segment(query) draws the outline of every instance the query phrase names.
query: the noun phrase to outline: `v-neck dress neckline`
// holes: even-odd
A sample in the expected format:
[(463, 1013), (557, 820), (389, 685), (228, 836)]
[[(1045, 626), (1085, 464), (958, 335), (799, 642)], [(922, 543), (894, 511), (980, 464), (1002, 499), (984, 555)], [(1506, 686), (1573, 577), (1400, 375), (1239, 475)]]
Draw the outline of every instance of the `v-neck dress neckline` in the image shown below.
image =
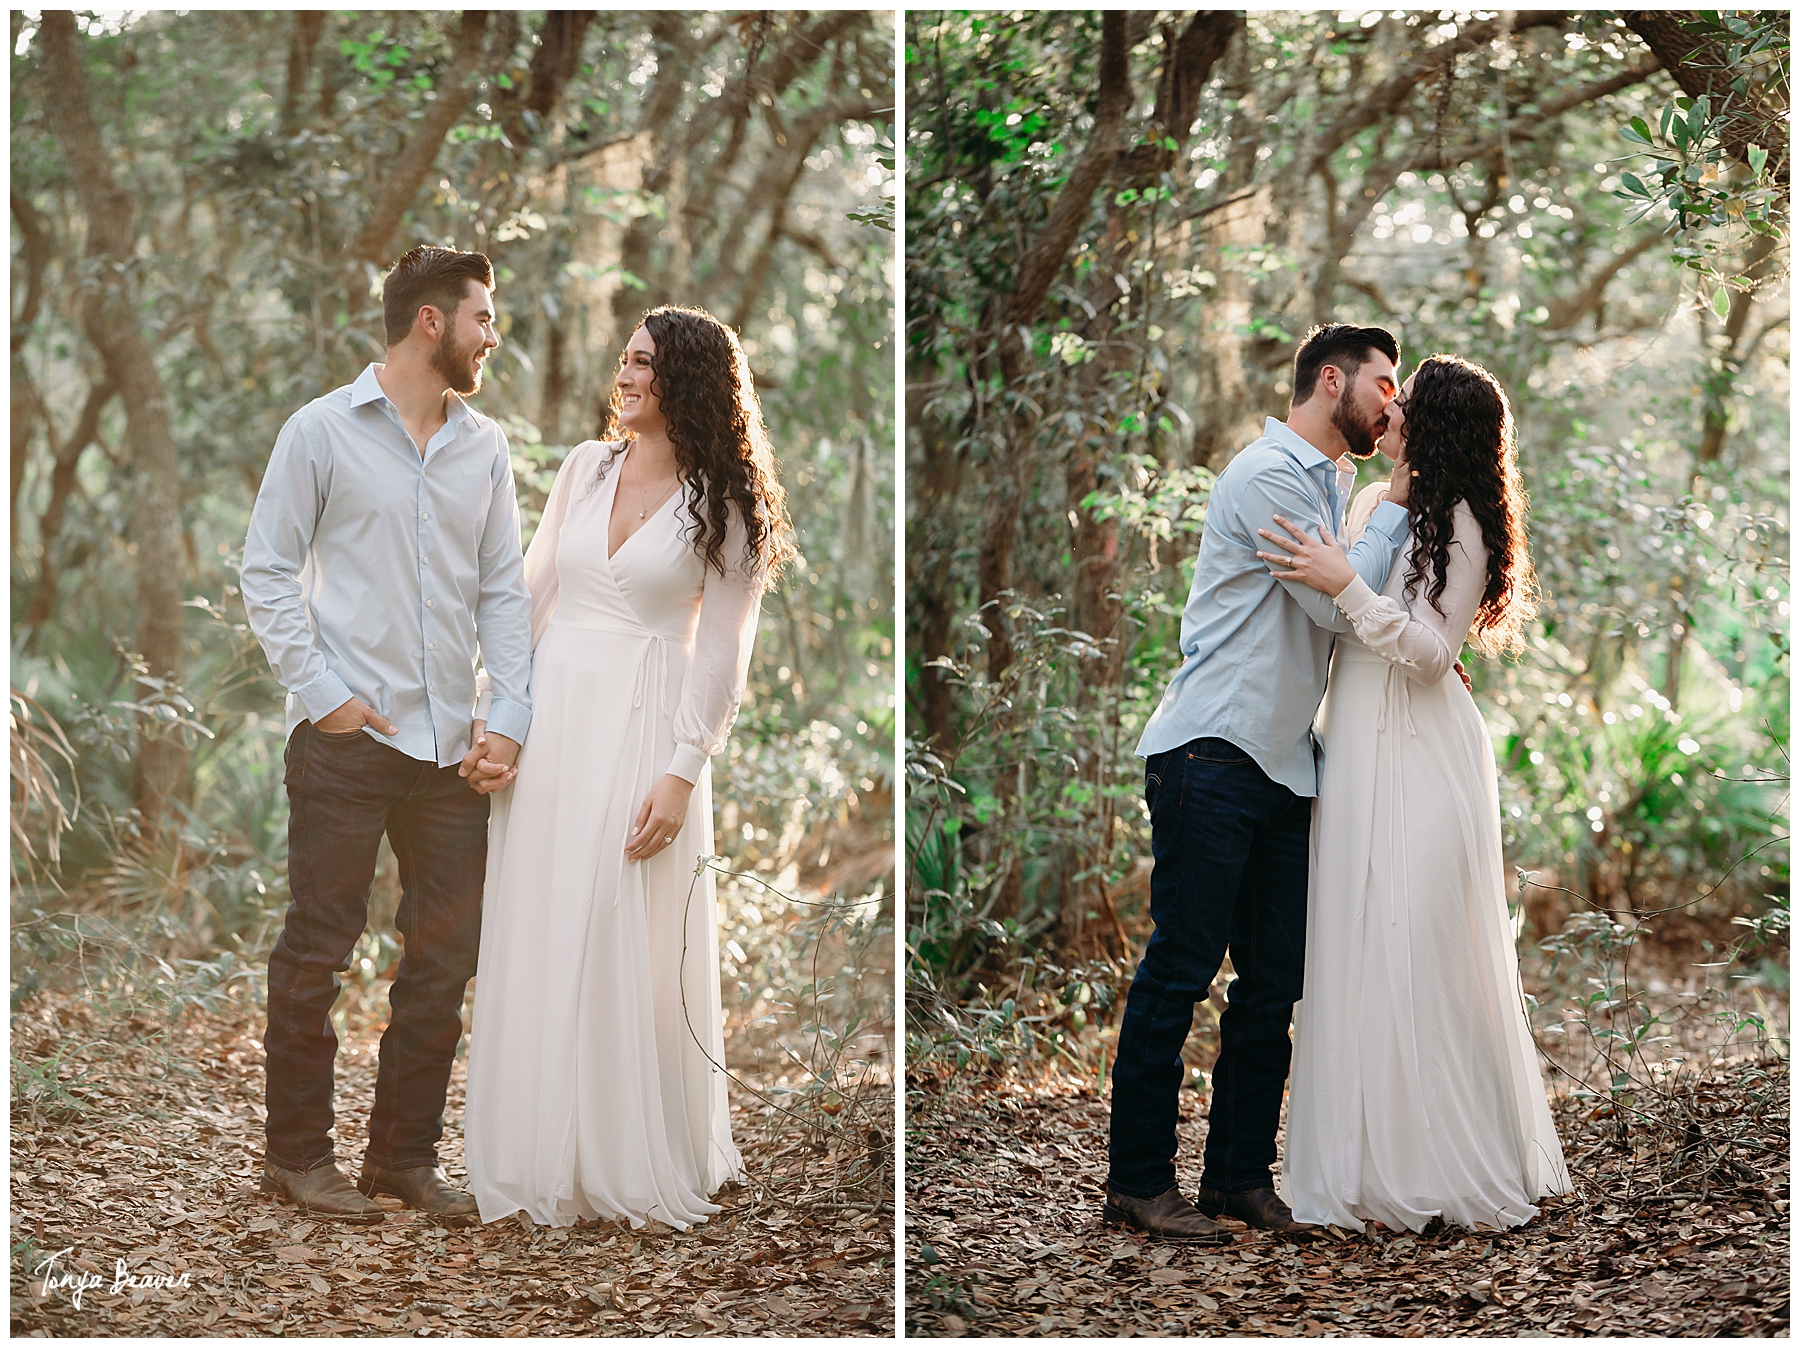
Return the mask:
[(622, 484), (623, 468), (633, 446), (627, 445), (618, 462), (618, 473), (614, 475), (612, 491), (607, 501), (605, 522), (607, 547), (606, 560), (609, 568), (621, 551), (656, 520), (671, 501), (680, 495), (681, 484), (678, 474), (675, 488), (670, 491), (655, 508), (644, 515), (639, 526), (614, 549), (610, 544), (611, 520), (618, 492)]

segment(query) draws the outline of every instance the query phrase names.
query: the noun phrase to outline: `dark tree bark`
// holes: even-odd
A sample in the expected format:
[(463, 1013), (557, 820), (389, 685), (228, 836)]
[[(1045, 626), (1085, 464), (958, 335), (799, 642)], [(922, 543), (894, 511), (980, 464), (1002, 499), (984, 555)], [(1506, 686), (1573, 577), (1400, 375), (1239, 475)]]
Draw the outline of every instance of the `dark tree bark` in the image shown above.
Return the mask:
[(1017, 520), (1023, 496), (1034, 418), (1026, 384), (1032, 371), (1027, 335), (1080, 230), (1095, 194), (1108, 175), (1118, 154), (1130, 100), (1128, 15), (1110, 10), (1102, 17), (1102, 42), (1094, 123), (1087, 143), (1037, 235), (1016, 266), (1013, 286), (992, 315), (992, 341), (1004, 387), (1006, 443), (1004, 452), (990, 458), (976, 562), (982, 619), (992, 633), (987, 644), (988, 677), (998, 680), (1013, 663), (1014, 653), (1009, 627), (999, 609), (1002, 594), (1010, 589)]
[(393, 235), (413, 202), (447, 136), (470, 103), (480, 72), (490, 14), (486, 11), (464, 11), (460, 24), (449, 69), (436, 90), (437, 96), (417, 124), (412, 136), (397, 158), (366, 220), (345, 251), (350, 258), (377, 265), (386, 261)]
[(44, 279), (52, 249), (50, 225), (28, 199), (13, 191), (10, 195), (12, 212), (19, 226), (26, 277), (26, 293), (19, 312), (12, 317), (10, 350), (12, 388), (10, 404), (11, 484), (9, 519), (12, 539), (18, 539), (18, 503), (28, 462), (31, 436), (41, 411), (21, 356), (42, 305)]
[(928, 395), (936, 386), (916, 385), (907, 390), (907, 422), (919, 432), (923, 466), (915, 484), (909, 477), (909, 491), (917, 491), (916, 526), (908, 531), (911, 544), (906, 550), (908, 604), (916, 615), (924, 665), (919, 676), (919, 710), (925, 729), (923, 740), (941, 754), (953, 745), (954, 689), (940, 668), (929, 667), (930, 662), (950, 656), (954, 600), (951, 578), (957, 540), (954, 503), (962, 478), (962, 456), (957, 453), (951, 426), (927, 409)]
[[(1642, 39), (1688, 97), (1709, 97), (1715, 113), (1728, 94), (1732, 75), (1724, 49), (1715, 42), (1696, 38), (1682, 29), (1682, 23), (1697, 20), (1698, 14), (1692, 11), (1637, 11), (1619, 11), (1627, 26)], [(1765, 129), (1754, 132), (1749, 124), (1739, 120), (1726, 128), (1721, 142), (1734, 159), (1745, 161), (1749, 147), (1756, 144), (1768, 154), (1769, 169), (1776, 182), (1788, 181), (1788, 149), (1786, 109), (1765, 109)]]
[[(139, 326), (126, 268), (133, 252), (132, 198), (118, 185), (91, 111), (73, 13), (49, 10), (42, 15), (41, 33), (46, 62), (45, 98), (52, 128), (86, 219), (88, 263), (93, 277), (82, 287), (82, 326), (102, 358), (109, 383), (117, 387), (127, 412), (127, 445), (135, 476), (136, 500), (132, 530), (139, 613), (135, 643), (152, 679), (174, 682), (181, 678), (184, 573), (179, 469), (166, 391)], [(176, 738), (156, 735), (140, 729), (133, 796), (150, 829), (164, 826), (169, 802), (179, 794), (188, 761), (187, 748)], [(139, 698), (154, 696), (153, 686), (139, 684)]]
[[(594, 11), (550, 11), (545, 14), (525, 80), (513, 88), (496, 87), (493, 96), (495, 112), (509, 146), (510, 157), (516, 164), (550, 121), (572, 76), (579, 69), (584, 39), (594, 17)], [(517, 15), (509, 10), (501, 20), (515, 30), (512, 35), (495, 41), (502, 60), (517, 40)]]
[(301, 129), (303, 122), (302, 104), (327, 16), (325, 11), (297, 11), (289, 49), (286, 84), (278, 122), (280, 136), (291, 136)]
[(1008, 384), (1014, 383), (1027, 371), (1028, 353), (1022, 330), (1032, 325), (1076, 238), (1092, 202), (1093, 195), (1110, 172), (1119, 149), (1130, 100), (1127, 14), (1110, 10), (1103, 15), (1100, 79), (1093, 127), (1086, 146), (1053, 205), (1047, 221), (1016, 267), (1014, 285), (999, 310), (999, 356)]
[(579, 67), (583, 42), (594, 17), (593, 10), (548, 11), (539, 34), (540, 45), (530, 65), (528, 90), (522, 109), (547, 120), (555, 110), (569, 81)]

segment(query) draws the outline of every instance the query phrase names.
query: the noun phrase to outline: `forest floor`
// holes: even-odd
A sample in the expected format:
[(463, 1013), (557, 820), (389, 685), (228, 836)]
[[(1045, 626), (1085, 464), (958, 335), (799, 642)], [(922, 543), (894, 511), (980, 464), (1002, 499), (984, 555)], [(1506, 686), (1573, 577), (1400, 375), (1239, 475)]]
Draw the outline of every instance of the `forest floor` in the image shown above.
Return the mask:
[[(733, 1087), (733, 1124), (755, 1184), (719, 1195), (723, 1211), (688, 1232), (595, 1223), (562, 1229), (532, 1228), (513, 1218), (485, 1226), (451, 1226), (387, 1199), (384, 1223), (354, 1227), (309, 1219), (259, 1192), (263, 1067), (261, 1013), (250, 1007), (119, 1024), (82, 997), (42, 991), (27, 997), (14, 1013), (11, 1222), (11, 1331), (14, 1336), (598, 1336), (603, 1335), (886, 1336), (893, 1334), (895, 1279), (891, 1183), (831, 1188), (831, 1159), (772, 1123), (772, 1110)], [(348, 1016), (338, 1062), (336, 1148), (341, 1170), (354, 1179), (372, 1099), (384, 996), (364, 998), (365, 1014)], [(465, 1059), (455, 1065), (442, 1158), (453, 1180), (462, 1177), (461, 1127)], [(889, 1131), (868, 1146), (892, 1149)], [(140, 1281), (119, 1286), (120, 1268)]]
[[(1305, 1240), (1286, 1240), (1228, 1222), (1238, 1239), (1221, 1250), (1165, 1244), (1101, 1222), (1109, 1119), (1097, 1074), (1016, 1063), (981, 1074), (914, 1076), (909, 1081), (906, 1157), (907, 1333), (918, 1336), (1561, 1336), (1787, 1336), (1790, 1256), (1787, 1064), (1766, 1046), (1711, 1057), (1704, 1076), (1685, 1087), (1684, 1108), (1708, 1127), (1671, 1140), (1642, 1129), (1621, 1140), (1613, 1109), (1557, 1091), (1556, 1121), (1577, 1191), (1540, 1201), (1540, 1216), (1524, 1227), (1500, 1233), (1431, 1226), (1422, 1234), (1328, 1230)], [(1180, 1184), (1189, 1197), (1196, 1191), (1206, 1127), (1201, 1097), (1181, 1092)], [(1671, 1187), (1657, 1178), (1693, 1170), (1705, 1158), (1703, 1180)], [(1716, 1140), (1714, 1152), (1695, 1145), (1700, 1130)]]

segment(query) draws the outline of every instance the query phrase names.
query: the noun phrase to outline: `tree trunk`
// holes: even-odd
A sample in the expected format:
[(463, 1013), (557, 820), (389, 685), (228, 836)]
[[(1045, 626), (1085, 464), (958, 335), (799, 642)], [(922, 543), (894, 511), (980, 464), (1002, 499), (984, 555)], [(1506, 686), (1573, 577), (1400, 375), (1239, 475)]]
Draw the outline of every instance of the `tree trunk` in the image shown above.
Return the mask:
[(954, 744), (954, 689), (942, 668), (930, 667), (930, 662), (950, 656), (954, 601), (951, 578), (957, 540), (955, 500), (961, 477), (961, 464), (949, 426), (938, 416), (925, 411), (928, 395), (940, 386), (922, 381), (907, 389), (907, 422), (920, 436), (922, 470), (908, 484), (916, 494), (912, 543), (906, 550), (908, 607), (914, 611), (920, 640), (919, 709), (925, 730), (922, 740), (942, 755)]
[(10, 337), (12, 391), (10, 405), (11, 456), (10, 535), (16, 545), (18, 537), (18, 506), (29, 455), (30, 439), (40, 408), (23, 362), (22, 351), (41, 308), (44, 280), (52, 249), (50, 225), (28, 200), (15, 191), (10, 194), (12, 212), (18, 223), (27, 280), (26, 293), (19, 312), (12, 317)]
[(304, 125), (301, 105), (310, 76), (317, 48), (327, 16), (325, 11), (297, 11), (294, 16), (295, 22), (289, 50), (286, 85), (278, 122), (280, 136), (293, 136)]
[[(1620, 17), (1649, 47), (1688, 97), (1708, 97), (1715, 114), (1730, 95), (1731, 65), (1724, 50), (1715, 41), (1698, 39), (1682, 30), (1680, 23), (1697, 19), (1695, 11), (1619, 11)], [(1754, 120), (1740, 117), (1721, 134), (1721, 144), (1736, 160), (1745, 161), (1749, 147), (1756, 144), (1768, 153), (1768, 169), (1776, 182), (1785, 184), (1788, 176), (1788, 139), (1781, 131), (1789, 122), (1784, 109), (1779, 115), (1771, 111), (1765, 120), (1768, 131), (1752, 131)]]
[[(651, 20), (651, 33), (658, 64), (656, 76), (645, 95), (636, 140), (640, 147), (638, 161), (646, 165), (640, 178), (643, 193), (665, 193), (679, 153), (674, 129), (681, 109), (690, 56), (686, 16), (662, 10)], [(658, 236), (666, 231), (685, 232), (686, 223), (678, 210), (670, 209), (660, 218), (652, 212), (633, 219), (613, 264), (646, 284), (647, 288), (615, 287), (613, 294), (613, 327), (622, 337), (633, 330), (642, 312), (670, 300), (670, 295), (650, 284), (659, 272), (652, 259)]]
[[(1089, 295), (1097, 316), (1084, 330), (1095, 357), (1079, 368), (1080, 402), (1092, 410), (1111, 405), (1107, 387), (1117, 389), (1129, 378), (1126, 406), (1147, 416), (1150, 393), (1135, 376), (1142, 369), (1149, 336), (1142, 331), (1148, 315), (1135, 314), (1139, 331), (1135, 340), (1119, 340), (1119, 330), (1133, 298), (1114, 278), (1131, 276), (1140, 247), (1155, 255), (1154, 206), (1147, 221), (1144, 207), (1119, 201), (1126, 188), (1141, 195), (1160, 186), (1183, 155), (1204, 86), (1243, 20), (1230, 11), (1200, 11), (1179, 36), (1166, 32), (1167, 51), (1151, 121), (1137, 144), (1119, 155), (1107, 184), (1108, 228), (1098, 247), (1097, 292)], [(1098, 670), (1081, 684), (1082, 703), (1116, 684), (1125, 655), (1121, 622), (1118, 525), (1113, 519), (1100, 519), (1082, 502), (1101, 485), (1101, 464), (1114, 446), (1122, 450), (1130, 439), (1115, 425), (1097, 425), (1091, 434), (1072, 438), (1065, 478), (1066, 508), (1074, 521), (1072, 544), (1075, 578), (1071, 617), (1074, 627), (1091, 635), (1102, 652)]]
[[(177, 684), (181, 677), (184, 571), (179, 470), (167, 394), (138, 324), (127, 268), (132, 253), (131, 198), (117, 183), (91, 112), (73, 13), (63, 11), (44, 12), (41, 29), (46, 65), (45, 97), (52, 128), (87, 221), (87, 251), (93, 278), (82, 287), (82, 321), (126, 407), (128, 452), (135, 471), (135, 506), (130, 549), (136, 566), (138, 611), (136, 644), (150, 680)], [(133, 797), (151, 830), (164, 826), (170, 800), (178, 795), (188, 762), (187, 746), (172, 736), (156, 736), (148, 718), (141, 718)], [(156, 696), (156, 685), (140, 681), (136, 692), (140, 700)]]
[[(1014, 266), (1014, 286), (990, 315), (993, 349), (1009, 405), (1002, 410), (1006, 434), (1004, 454), (989, 459), (985, 502), (976, 549), (981, 619), (992, 634), (988, 644), (988, 676), (996, 680), (1013, 661), (1010, 633), (998, 609), (1002, 594), (1010, 589), (1016, 525), (1026, 483), (1036, 418), (1025, 388), (1033, 372), (1028, 337), (1044, 301), (1119, 150), (1130, 101), (1128, 15), (1110, 10), (1102, 15), (1102, 43), (1094, 123), (1085, 146), (1036, 237)], [(978, 377), (988, 378), (993, 360), (983, 359)]]
[[(1746, 289), (1733, 294), (1716, 355), (1703, 381), (1704, 403), (1702, 433), (1696, 456), (1702, 470), (1719, 459), (1723, 449), (1730, 409), (1729, 402), (1743, 358), (1742, 349), (1750, 315), (1755, 303), (1755, 291)], [(1762, 281), (1770, 272), (1775, 238), (1760, 235), (1751, 245), (1743, 273), (1753, 282)]]

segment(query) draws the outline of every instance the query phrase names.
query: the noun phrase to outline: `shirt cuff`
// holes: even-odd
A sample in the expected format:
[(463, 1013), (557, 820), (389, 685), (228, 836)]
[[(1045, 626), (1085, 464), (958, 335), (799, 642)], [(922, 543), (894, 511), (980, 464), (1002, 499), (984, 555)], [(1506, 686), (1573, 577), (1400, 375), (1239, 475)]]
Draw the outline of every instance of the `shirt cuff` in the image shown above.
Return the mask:
[(1366, 616), (1380, 596), (1359, 576), (1354, 576), (1349, 585), (1335, 597), (1335, 604), (1353, 623)]
[(669, 775), (674, 775), (692, 784), (696, 784), (710, 757), (700, 747), (685, 743), (678, 743), (667, 771)]
[(333, 672), (328, 670), (306, 685), (292, 691), (310, 720), (315, 724), (351, 699), (354, 695), (342, 679)]
[(1384, 500), (1376, 506), (1367, 527), (1375, 529), (1397, 544), (1405, 540), (1410, 530), (1410, 513), (1406, 507)]
[(493, 698), (487, 718), (487, 730), (491, 733), (504, 736), (522, 745), (529, 730), (533, 714), (528, 707), (504, 698)]

